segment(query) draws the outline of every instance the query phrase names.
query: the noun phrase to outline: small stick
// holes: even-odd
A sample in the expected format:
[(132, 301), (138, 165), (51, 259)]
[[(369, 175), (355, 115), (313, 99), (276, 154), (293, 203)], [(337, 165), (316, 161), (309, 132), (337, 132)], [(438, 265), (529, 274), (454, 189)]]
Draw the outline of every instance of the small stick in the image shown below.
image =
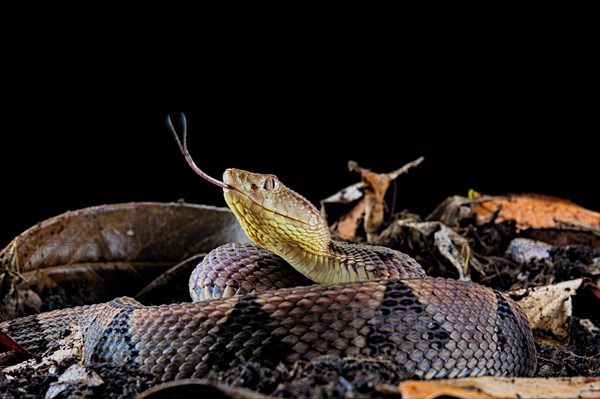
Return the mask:
[(410, 169), (417, 166), (424, 161), (424, 157), (422, 156), (406, 164), (400, 168), (394, 171), (384, 174), (383, 175), (387, 177), (390, 181), (396, 179), (399, 175), (407, 173), (409, 169)]

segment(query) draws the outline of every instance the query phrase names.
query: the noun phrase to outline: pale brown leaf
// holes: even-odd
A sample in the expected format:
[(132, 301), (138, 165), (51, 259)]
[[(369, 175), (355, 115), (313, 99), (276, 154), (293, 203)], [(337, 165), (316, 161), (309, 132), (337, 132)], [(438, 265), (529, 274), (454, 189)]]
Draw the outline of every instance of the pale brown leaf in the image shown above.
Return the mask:
[(434, 381), (403, 381), (397, 387), (386, 385), (378, 389), (388, 394), (399, 393), (403, 399), (432, 399), (441, 398), (474, 399), (546, 399), (551, 398), (555, 399), (596, 398), (600, 397), (600, 377), (544, 378), (527, 378), (493, 377), (488, 376), (476, 378), (463, 378)]

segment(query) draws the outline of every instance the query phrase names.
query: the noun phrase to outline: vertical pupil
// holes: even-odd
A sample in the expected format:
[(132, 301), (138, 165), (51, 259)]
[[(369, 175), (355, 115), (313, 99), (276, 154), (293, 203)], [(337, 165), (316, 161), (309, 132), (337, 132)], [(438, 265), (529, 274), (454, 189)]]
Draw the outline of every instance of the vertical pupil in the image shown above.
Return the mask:
[(270, 191), (274, 189), (275, 187), (275, 182), (273, 178), (268, 178), (265, 183), (265, 188)]

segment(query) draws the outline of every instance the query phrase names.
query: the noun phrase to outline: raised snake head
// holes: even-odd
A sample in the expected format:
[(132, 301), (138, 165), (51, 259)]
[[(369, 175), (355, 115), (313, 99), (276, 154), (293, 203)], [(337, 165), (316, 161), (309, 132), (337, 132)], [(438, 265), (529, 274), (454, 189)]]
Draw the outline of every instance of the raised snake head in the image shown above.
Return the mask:
[(316, 255), (326, 252), (330, 239), (330, 235), (327, 223), (314, 205), (301, 195), (287, 187), (274, 175), (254, 173), (238, 169), (227, 169), (223, 176), (223, 182), (230, 187), (224, 189), (224, 196), (227, 203), (236, 216), (245, 232), (251, 240), (260, 245), (285, 258), (290, 254), (301, 249)]

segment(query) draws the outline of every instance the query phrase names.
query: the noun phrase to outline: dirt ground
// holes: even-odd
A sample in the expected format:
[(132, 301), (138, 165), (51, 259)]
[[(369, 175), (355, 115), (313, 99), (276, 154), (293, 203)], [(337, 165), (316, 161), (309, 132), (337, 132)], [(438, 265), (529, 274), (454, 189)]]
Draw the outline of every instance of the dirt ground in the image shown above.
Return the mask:
[[(401, 377), (401, 369), (392, 363), (374, 360), (340, 359), (328, 355), (309, 362), (299, 362), (291, 366), (280, 365), (273, 368), (250, 362), (219, 374), (215, 373), (205, 380), (167, 388), (153, 393), (148, 392), (145, 397), (181, 397), (190, 394), (211, 394), (217, 397), (262, 397), (256, 393), (277, 397), (310, 398), (379, 398), (395, 396), (380, 392), (377, 388), (380, 383), (397, 384)], [(457, 230), (469, 240), (473, 249), (482, 259), (483, 274), (473, 274), (473, 280), (503, 291), (519, 288), (536, 286), (589, 276), (589, 265), (597, 263), (600, 254), (588, 245), (553, 245), (545, 260), (534, 259), (519, 263), (507, 255), (507, 249), (512, 239), (518, 236), (514, 223), (504, 222), (477, 226), (464, 224)], [(570, 321), (571, 340), (567, 347), (537, 345), (538, 358), (537, 377), (600, 376), (600, 316), (598, 298), (582, 290), (574, 298), (574, 313)], [(86, 366), (87, 371), (100, 377), (102, 382), (93, 387), (72, 385), (52, 397), (61, 398), (132, 398), (159, 383), (153, 377), (105, 364)], [(27, 368), (11, 374), (9, 379), (0, 372), (0, 390), (3, 398), (35, 398), (44, 397), (52, 383), (56, 383), (69, 364), (39, 369)], [(42, 294), (46, 310), (86, 302), (85, 290), (72, 287), (47, 290)], [(388, 236), (381, 235), (389, 244), (410, 254), (409, 246), (414, 250), (415, 245), (397, 233), (390, 232)], [(418, 258), (430, 275), (447, 275), (449, 271), (437, 269), (438, 260), (425, 255)], [(241, 389), (233, 390), (211, 387), (208, 382)], [(181, 299), (176, 296), (161, 299), (165, 303)], [(83, 296), (79, 298), (73, 292), (78, 292)], [(400, 214), (395, 217), (407, 217)]]

